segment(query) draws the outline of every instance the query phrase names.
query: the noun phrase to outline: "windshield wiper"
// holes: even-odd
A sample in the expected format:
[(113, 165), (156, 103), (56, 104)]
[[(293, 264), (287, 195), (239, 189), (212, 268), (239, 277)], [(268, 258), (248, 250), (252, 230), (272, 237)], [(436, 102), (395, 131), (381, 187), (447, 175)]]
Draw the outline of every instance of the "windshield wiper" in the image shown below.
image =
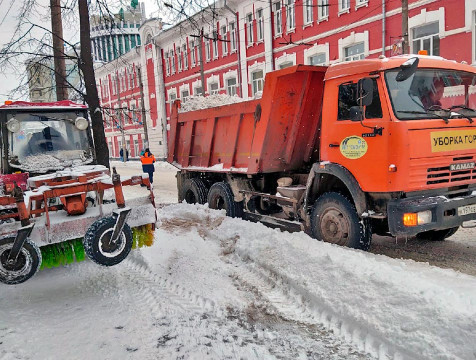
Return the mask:
[(429, 112), (427, 110), (426, 112), (420, 111), (409, 111), (397, 110), (397, 112), (402, 113), (410, 114), (425, 115), (434, 115), (439, 118), (443, 119), (446, 124), (449, 124), (449, 120), (448, 118), (433, 112)]
[(454, 111), (454, 109), (460, 109), (476, 112), (476, 110), (468, 107), (464, 105), (454, 105), (446, 109), (443, 110), (448, 110), (449, 112), (453, 112), (467, 119), (470, 123), (471, 124), (473, 123), (473, 119), (468, 115), (464, 114), (460, 112)]

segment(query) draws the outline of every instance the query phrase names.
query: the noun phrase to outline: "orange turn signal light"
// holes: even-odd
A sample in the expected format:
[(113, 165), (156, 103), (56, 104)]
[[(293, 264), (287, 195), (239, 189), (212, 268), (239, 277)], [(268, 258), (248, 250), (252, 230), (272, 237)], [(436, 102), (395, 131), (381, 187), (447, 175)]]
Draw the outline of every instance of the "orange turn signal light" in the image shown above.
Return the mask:
[(10, 105), (14, 102), (10, 100), (6, 100), (4, 103), (4, 105)]
[(426, 50), (419, 50), (418, 53), (418, 55), (428, 55), (428, 51)]
[(404, 213), (403, 218), (403, 224), (406, 226), (417, 226), (418, 224), (418, 217), (417, 213)]

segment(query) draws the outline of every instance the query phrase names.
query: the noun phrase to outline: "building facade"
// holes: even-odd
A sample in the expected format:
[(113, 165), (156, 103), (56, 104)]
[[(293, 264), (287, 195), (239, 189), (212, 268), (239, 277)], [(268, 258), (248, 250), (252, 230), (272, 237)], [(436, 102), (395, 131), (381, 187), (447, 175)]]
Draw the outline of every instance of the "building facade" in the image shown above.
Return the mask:
[[(192, 17), (172, 27), (154, 34), (150, 27), (144, 26), (138, 30), (145, 45), (141, 46), (141, 65), (147, 69), (144, 80), (147, 85), (144, 92), (148, 122), (153, 134), (160, 134), (160, 141), (151, 138), (150, 149), (161, 157), (165, 157), (166, 130), (172, 102), (176, 99), (186, 101), (191, 96), (220, 93), (248, 98), (261, 96), (266, 72), (297, 64), (320, 65), (329, 65), (339, 62), (349, 62), (359, 59), (401, 54), (402, 32), (401, 2), (386, 0), (313, 0), (245, 1), (217, 1), (213, 9), (205, 9)], [(426, 49), (429, 55), (437, 55), (460, 62), (465, 61), (476, 66), (476, 0), (409, 0), (408, 44), (411, 54)]]

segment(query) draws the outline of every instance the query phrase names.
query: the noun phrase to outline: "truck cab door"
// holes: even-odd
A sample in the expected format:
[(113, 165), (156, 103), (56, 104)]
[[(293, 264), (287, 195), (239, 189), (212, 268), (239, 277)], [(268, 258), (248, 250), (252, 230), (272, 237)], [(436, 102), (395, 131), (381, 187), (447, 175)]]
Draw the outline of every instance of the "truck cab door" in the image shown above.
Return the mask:
[[(339, 164), (351, 172), (357, 180), (364, 191), (383, 191), (387, 184), (388, 168), (388, 145), (389, 117), (387, 109), (383, 86), (380, 78), (373, 78), (373, 98), (371, 104), (362, 108), (363, 122), (351, 120), (351, 107), (359, 106), (358, 91), (358, 82), (362, 76), (349, 79), (337, 79), (330, 81), (326, 84), (326, 91), (324, 104), (322, 120), (321, 153), (321, 160)], [(381, 136), (373, 128), (382, 128)]]

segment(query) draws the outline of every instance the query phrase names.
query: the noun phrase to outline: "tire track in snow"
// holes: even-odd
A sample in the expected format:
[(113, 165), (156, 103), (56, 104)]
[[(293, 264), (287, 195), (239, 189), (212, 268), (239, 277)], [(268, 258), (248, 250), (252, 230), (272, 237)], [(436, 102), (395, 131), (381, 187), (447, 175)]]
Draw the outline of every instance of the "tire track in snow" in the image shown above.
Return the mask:
[(402, 349), (396, 349), (391, 342), (350, 319), (335, 312), (316, 296), (284, 275), (272, 270), (263, 263), (236, 251), (232, 261), (241, 271), (236, 275), (247, 283), (257, 288), (261, 295), (267, 299), (280, 313), (284, 318), (308, 325), (318, 325), (332, 332), (346, 343), (355, 347), (361, 351), (383, 360), (392, 359), (397, 360), (418, 358), (418, 354), (411, 354)]

